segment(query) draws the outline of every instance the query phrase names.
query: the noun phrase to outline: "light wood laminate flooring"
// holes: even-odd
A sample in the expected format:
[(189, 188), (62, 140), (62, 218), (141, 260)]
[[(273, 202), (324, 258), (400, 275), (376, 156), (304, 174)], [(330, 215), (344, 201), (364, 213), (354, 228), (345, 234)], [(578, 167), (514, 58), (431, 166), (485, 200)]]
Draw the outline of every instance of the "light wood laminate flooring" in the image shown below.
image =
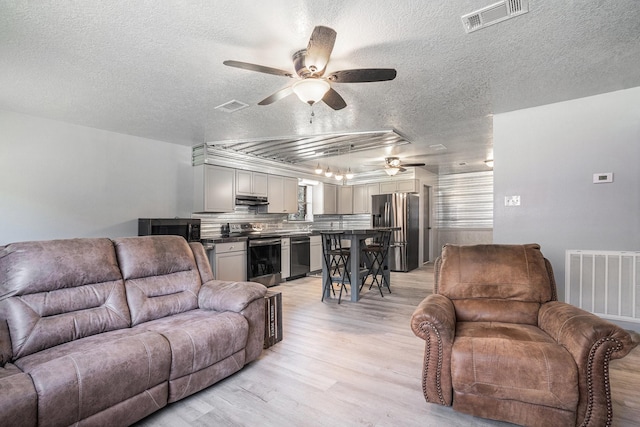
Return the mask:
[[(230, 377), (198, 393), (166, 407), (140, 422), (139, 426), (385, 426), (465, 426), (508, 426), (512, 424), (478, 418), (455, 412), (451, 408), (426, 403), (421, 390), (421, 372), (424, 342), (413, 334), (410, 327), (411, 314), (420, 301), (433, 290), (433, 269), (430, 264), (408, 273), (392, 273), (390, 294), (385, 290), (382, 298), (377, 288), (364, 288), (359, 302), (353, 303), (346, 297), (339, 306), (336, 299), (321, 301), (321, 278), (308, 277), (285, 283), (270, 289), (282, 292), (283, 304), (283, 341), (263, 351), (261, 357)], [(614, 426), (637, 426), (640, 421), (640, 348), (636, 348), (628, 357), (611, 362), (611, 379), (614, 404)]]

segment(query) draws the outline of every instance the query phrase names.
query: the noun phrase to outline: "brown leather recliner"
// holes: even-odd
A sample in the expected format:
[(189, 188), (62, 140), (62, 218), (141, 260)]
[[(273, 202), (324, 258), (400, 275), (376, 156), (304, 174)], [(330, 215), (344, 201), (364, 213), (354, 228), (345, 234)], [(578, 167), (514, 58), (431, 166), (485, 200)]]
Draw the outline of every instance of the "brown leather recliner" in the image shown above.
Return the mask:
[(556, 288), (551, 265), (543, 256), (537, 244), (522, 245), (478, 245), (468, 246), (446, 245), (440, 258), (436, 261), (434, 293), (423, 300), (412, 315), (412, 331), (426, 341), (422, 382), (426, 402), (451, 406), (458, 411), (478, 416), (530, 426), (610, 426), (613, 417), (608, 373), (610, 360), (624, 357), (638, 344), (637, 338), (616, 325), (569, 304), (557, 301)]

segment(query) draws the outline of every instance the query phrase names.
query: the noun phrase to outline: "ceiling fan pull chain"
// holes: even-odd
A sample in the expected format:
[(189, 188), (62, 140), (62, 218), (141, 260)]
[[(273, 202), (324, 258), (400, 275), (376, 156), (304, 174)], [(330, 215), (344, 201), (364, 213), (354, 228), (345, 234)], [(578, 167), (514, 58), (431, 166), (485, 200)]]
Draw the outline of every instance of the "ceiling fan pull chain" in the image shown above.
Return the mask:
[(310, 119), (309, 123), (311, 124), (313, 123), (313, 119), (315, 115), (314, 112), (313, 108), (313, 104), (311, 104), (310, 109), (311, 107), (311, 112)]

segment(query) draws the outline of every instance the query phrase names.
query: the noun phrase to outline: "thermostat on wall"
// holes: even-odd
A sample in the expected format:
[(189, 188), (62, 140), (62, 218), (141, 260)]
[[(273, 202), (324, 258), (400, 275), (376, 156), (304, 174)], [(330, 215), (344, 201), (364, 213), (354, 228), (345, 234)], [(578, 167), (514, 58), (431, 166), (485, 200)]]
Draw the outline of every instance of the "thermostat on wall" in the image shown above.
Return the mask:
[(593, 183), (612, 183), (613, 181), (613, 174), (614, 173), (611, 172), (607, 173), (597, 173), (593, 175)]

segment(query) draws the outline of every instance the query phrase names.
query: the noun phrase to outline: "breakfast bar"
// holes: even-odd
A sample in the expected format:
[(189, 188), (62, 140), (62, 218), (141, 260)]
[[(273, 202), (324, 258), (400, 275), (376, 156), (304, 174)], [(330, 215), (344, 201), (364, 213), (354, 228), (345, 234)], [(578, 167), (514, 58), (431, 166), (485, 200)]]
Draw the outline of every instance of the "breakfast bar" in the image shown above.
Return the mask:
[[(342, 240), (350, 240), (350, 253), (349, 270), (351, 273), (351, 283), (350, 289), (352, 302), (357, 302), (359, 299), (360, 286), (368, 270), (360, 268), (360, 263), (362, 251), (364, 247), (366, 239), (376, 237), (381, 230), (387, 230), (390, 228), (371, 228), (367, 229), (350, 229), (330, 230), (333, 231), (342, 231)], [(326, 266), (323, 262), (322, 275), (324, 284), (331, 280)], [(385, 280), (390, 284), (390, 272), (388, 268), (384, 270)], [(325, 297), (329, 297), (330, 289), (323, 285)], [(385, 263), (388, 261), (385, 258)]]

